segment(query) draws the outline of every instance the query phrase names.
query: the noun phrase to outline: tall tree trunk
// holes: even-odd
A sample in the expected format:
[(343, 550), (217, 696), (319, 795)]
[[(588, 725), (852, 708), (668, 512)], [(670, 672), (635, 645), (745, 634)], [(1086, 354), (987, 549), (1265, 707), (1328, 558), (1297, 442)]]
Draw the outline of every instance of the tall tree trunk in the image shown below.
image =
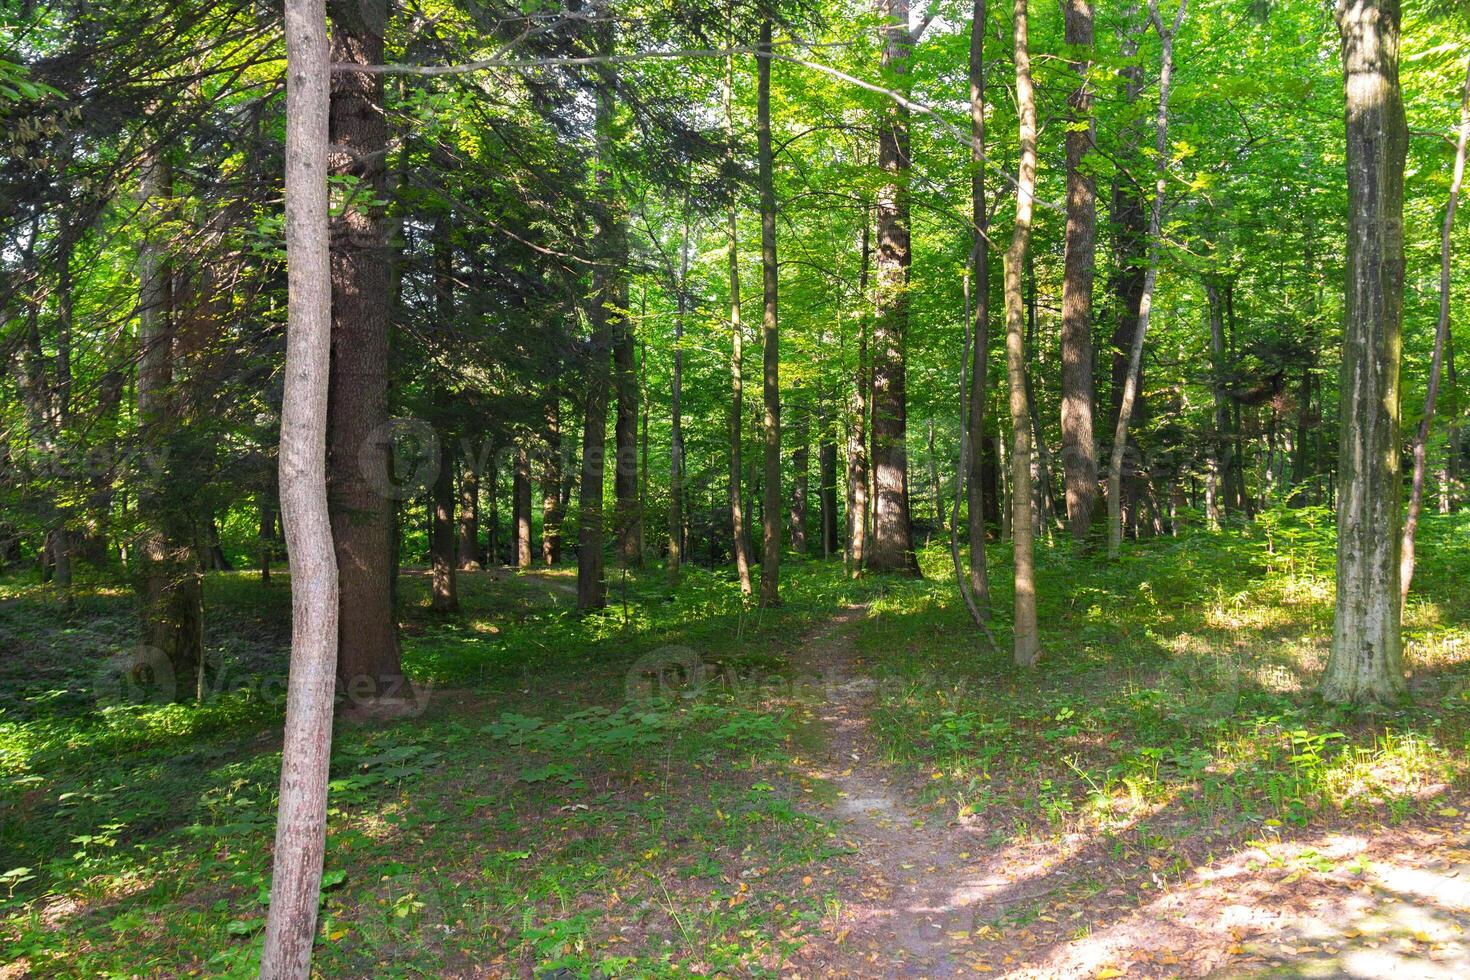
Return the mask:
[(779, 606), (780, 600), (778, 583), (781, 544), (780, 413), (778, 301), (778, 273), (776, 243), (776, 201), (774, 188), (770, 109), (772, 21), (767, 17), (762, 20), (759, 31), (757, 118), (758, 152), (758, 178), (761, 220), (763, 299), (763, 440), (764, 460), (762, 518), (763, 526), (760, 603), (764, 607)]
[(986, 197), (984, 35), (987, 11), (986, 0), (974, 0), (970, 33), (969, 64), (969, 100), (972, 140), (971, 164), (972, 168), (971, 206), (974, 300), (973, 317), (969, 318), (972, 354), (964, 370), (968, 371), (968, 409), (966, 423), (969, 446), (966, 491), (970, 594), (982, 620), (990, 617), (989, 585), (986, 552), (987, 474), (983, 447), (986, 443), (985, 424), (988, 379), (990, 287), (989, 264), (989, 216)]
[(809, 444), (809, 406), (793, 397), (793, 418), (792, 434), (795, 444), (791, 455), (792, 477), (792, 494), (790, 506), (790, 548), (798, 555), (804, 557), (807, 553), (806, 527), (807, 523), (810, 467)]
[(1406, 603), (1413, 576), (1415, 560), (1415, 536), (1422, 507), (1425, 477), (1427, 440), (1434, 413), (1450, 325), (1451, 273), (1451, 248), (1454, 219), (1464, 178), (1467, 144), (1470, 139), (1470, 62), (1467, 62), (1467, 76), (1463, 87), (1455, 162), (1441, 235), (1438, 321), (1423, 415), (1415, 434), (1412, 446), (1413, 467), (1410, 497), (1403, 531), (1400, 565), (1400, 586), (1402, 601)]
[[(909, 218), (910, 157), (907, 107), (890, 102), (879, 125), (878, 162), (884, 181), (877, 198), (876, 308), (872, 354), (872, 455), (875, 485), (874, 539), (868, 567), (880, 571), (918, 572), (912, 537), (906, 444), (906, 339), (909, 304), (908, 285), (911, 257)], [(908, 23), (909, 0), (882, 0), (885, 16), (882, 66), (900, 88), (906, 84), (913, 42)]]
[[(166, 472), (151, 473), (138, 493), (138, 517), (142, 530), (135, 545), (141, 559), (140, 612), (143, 645), (165, 657), (172, 674), (173, 691), (166, 692), (178, 700), (203, 694), (202, 587), (187, 507)], [(171, 207), (172, 177), (169, 163), (155, 150), (143, 161), (140, 188), (149, 225), (139, 252), (139, 352), (136, 391), (138, 416), (145, 439), (151, 446), (162, 447), (179, 421), (177, 400), (172, 391), (174, 333), (173, 274), (162, 227)]]
[(564, 516), (560, 494), (562, 479), (562, 447), (559, 392), (554, 387), (546, 398), (544, 436), (545, 456), (542, 472), (542, 561), (549, 568), (559, 563), (561, 550), (561, 524)]
[(829, 402), (823, 399), (819, 413), (818, 458), (819, 480), (819, 509), (821, 554), (824, 559), (830, 559), (838, 551), (837, 516), (837, 446), (834, 438), (832, 413)]
[(680, 579), (684, 548), (685, 505), (683, 480), (685, 459), (683, 433), (682, 396), (684, 358), (682, 349), (687, 303), (686, 289), (689, 263), (690, 235), (688, 220), (688, 199), (686, 191), (681, 239), (679, 244), (680, 260), (678, 272), (671, 400), (670, 493), (669, 552), (667, 566), (667, 579), (670, 590), (677, 588)]
[[(380, 202), (385, 193), (386, 129), (381, 75), (337, 70), (332, 74), (330, 116), (333, 174), (357, 178), (356, 190), (334, 219), (332, 234), (332, 365), (328, 411), (328, 480), (339, 581), (339, 678), (355, 700), (374, 700), (401, 689), (401, 659), (394, 605), (394, 525), (387, 423), (390, 260)], [(331, 0), (333, 63), (371, 65), (383, 63), (387, 0)]]
[(533, 565), (532, 530), (532, 496), (530, 455), (523, 437), (517, 441), (513, 482), (513, 510), (515, 514), (515, 564), (518, 569), (527, 570)]
[(1026, 392), (1025, 317), (1022, 280), (1029, 244), (1036, 178), (1036, 111), (1028, 44), (1028, 0), (1014, 0), (1014, 56), (1019, 127), (1019, 164), (1015, 226), (1004, 264), (1007, 370), (1010, 412), (1013, 432), (1012, 535), (1014, 550), (1014, 661), (1021, 667), (1035, 667), (1040, 655), (1036, 608), (1033, 538), (1034, 505), (1031, 484), (1031, 423)]
[(487, 505), (486, 522), (486, 567), (491, 568), (499, 565), (499, 465), (496, 448), (488, 454), (484, 477), (485, 501)]
[(458, 540), (456, 548), (457, 564), (460, 569), (468, 571), (478, 571), (481, 567), (479, 559), (479, 479), (473, 466), (465, 464), (460, 471), (459, 493)]
[(615, 434), (615, 477), (614, 482), (615, 514), (620, 560), (625, 567), (639, 568), (643, 562), (643, 516), (639, 495), (638, 439), (639, 393), (633, 323), (623, 310), (626, 305), (626, 233), (620, 227), (614, 234), (613, 274), (618, 281), (619, 310), (614, 319), (613, 357), (616, 398)]
[[(605, 83), (597, 88), (596, 123), (598, 150), (595, 180), (598, 241), (602, 244), (604, 261), (593, 269), (588, 314), (592, 326), (585, 380), (587, 385), (579, 492), (578, 611), (585, 612), (605, 607), (603, 504), (606, 442), (606, 420), (611, 380), (610, 353), (619, 334), (618, 322), (624, 311), (618, 304), (620, 270), (614, 268), (616, 246), (622, 224), (614, 198), (610, 158), (614, 110), (610, 89)], [(599, 27), (598, 49), (609, 53), (613, 47), (610, 22)]]
[(1231, 474), (1235, 459), (1231, 430), (1232, 419), (1227, 390), (1227, 352), (1225, 342), (1223, 308), (1220, 290), (1213, 281), (1205, 280), (1205, 290), (1207, 295), (1214, 416), (1213, 432), (1209, 436), (1209, 489), (1206, 497), (1213, 502), (1207, 507), (1209, 520), (1214, 527), (1221, 525), (1233, 484)]
[[(855, 577), (862, 572), (866, 558), (867, 527), (870, 498), (868, 493), (869, 477), (869, 464), (867, 452), (867, 423), (870, 394), (866, 316), (858, 321), (857, 334), (858, 346), (855, 372), (848, 409), (847, 458), (847, 537), (846, 558), (849, 574)], [(870, 226), (868, 212), (864, 207), (861, 241), (859, 284), (860, 306), (865, 304), (870, 264)]]
[(1062, 450), (1068, 524), (1075, 542), (1085, 543), (1096, 505), (1097, 481), (1096, 445), (1093, 431), (1094, 393), (1091, 311), (1095, 258), (1096, 194), (1094, 181), (1085, 159), (1096, 136), (1088, 81), (1094, 37), (1092, 0), (1064, 0), (1065, 42), (1078, 50), (1078, 59), (1071, 63), (1078, 82), (1069, 100), (1075, 122), (1066, 135), (1067, 175), (1067, 199), (1061, 325), (1062, 388), (1061, 405)]
[(455, 551), (456, 547), (456, 533), (454, 507), (455, 497), (455, 470), (453, 458), (446, 442), (441, 442), (439, 463), (431, 494), (431, 609), (443, 613), (458, 609)]
[[(1108, 431), (1115, 430), (1129, 368), (1131, 343), (1136, 331), (1146, 265), (1146, 216), (1142, 186), (1120, 167), (1113, 179), (1110, 204), (1110, 222), (1114, 229), (1112, 291), (1114, 295), (1115, 319), (1110, 345), (1111, 353)], [(1119, 97), (1126, 111), (1136, 104), (1145, 87), (1145, 72), (1138, 54), (1141, 41), (1148, 28), (1148, 18), (1138, 16), (1140, 8), (1136, 0), (1130, 0), (1119, 29), (1119, 42), (1122, 65), (1119, 71)], [(1124, 157), (1135, 157), (1142, 139), (1141, 121), (1128, 121), (1119, 137)], [(1129, 505), (1131, 486), (1123, 486), (1124, 506)], [(1139, 398), (1134, 411), (1142, 415), (1143, 403)]]
[[(739, 243), (737, 214), (733, 200), (727, 211), (731, 338), (731, 396), (729, 426), (729, 502), (732, 532), (732, 549), (742, 594), (749, 597), (753, 590), (751, 571), (752, 558), (742, 494), (742, 477), (741, 460), (744, 386), (743, 373), (743, 326), (742, 322), (738, 249)], [(725, 89), (726, 134), (728, 145), (726, 164), (733, 175), (735, 166), (734, 154), (735, 142), (733, 111), (733, 56), (728, 60)]]
[(323, 0), (286, 0), (287, 89), (285, 169), (288, 323), (279, 453), (279, 483), (291, 574), (292, 640), (270, 900), (260, 970), (262, 980), (307, 980), (316, 930), (324, 852), (338, 634), (338, 579), (326, 490), (326, 443), (332, 324), (327, 188), (329, 57)]
[(1401, 647), (1399, 385), (1404, 267), (1403, 234), (1403, 190), (1407, 129), (1398, 76), (1400, 9), (1398, 0), (1340, 0), (1337, 10), (1346, 90), (1346, 155), (1349, 208), (1343, 360), (1341, 382), (1336, 610), (1331, 652), (1320, 691), (1331, 702), (1394, 703), (1405, 694)]
[(928, 470), (935, 525), (941, 534), (946, 532), (943, 492), (939, 476), (937, 456), (935, 446), (935, 431), (933, 419), (927, 420), (926, 447), (928, 455)]
[(1161, 250), (1160, 237), (1167, 184), (1168, 154), (1168, 107), (1173, 67), (1173, 44), (1187, 11), (1187, 0), (1181, 0), (1171, 28), (1165, 27), (1159, 14), (1157, 0), (1149, 0), (1149, 15), (1161, 39), (1159, 98), (1156, 116), (1156, 140), (1155, 147), (1157, 175), (1148, 228), (1148, 257), (1140, 298), (1137, 326), (1130, 346), (1128, 366), (1115, 427), (1108, 481), (1109, 557), (1118, 558), (1121, 548), (1122, 464), (1127, 441), (1127, 432), (1137, 393), (1143, 347), (1149, 324)]
[(1439, 512), (1447, 515), (1453, 510), (1462, 444), (1461, 430), (1458, 423), (1460, 409), (1454, 353), (1453, 336), (1451, 331), (1446, 338), (1445, 350), (1448, 410), (1449, 424), (1440, 475)]

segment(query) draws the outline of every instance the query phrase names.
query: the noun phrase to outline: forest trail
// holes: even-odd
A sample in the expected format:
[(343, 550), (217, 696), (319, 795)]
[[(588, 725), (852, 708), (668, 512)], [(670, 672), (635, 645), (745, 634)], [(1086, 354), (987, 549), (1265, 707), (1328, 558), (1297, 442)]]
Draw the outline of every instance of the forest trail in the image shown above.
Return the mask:
[[(1378, 827), (1367, 833), (1339, 830), (1295, 840), (1251, 841), (1228, 856), (1201, 862), (1184, 880), (1139, 886), (1137, 875), (1113, 873), (1080, 835), (996, 845), (984, 820), (950, 821), (951, 809), (920, 806), (916, 784), (922, 777), (883, 764), (870, 724), (879, 685), (848, 635), (867, 610), (861, 606), (845, 609), (806, 636), (792, 656), (799, 690), (819, 729), (822, 746), (806, 774), (833, 787), (836, 796), (818, 815), (839, 820), (856, 855), (857, 878), (844, 897), (842, 929), (808, 953), (820, 976), (933, 978), (980, 975), (1021, 978), (1166, 977), (1337, 977), (1442, 980), (1470, 975), (1470, 812), (1444, 807), (1442, 828)], [(1028, 926), (1009, 929), (1003, 920), (1029, 907)]]
[(818, 700), (813, 709), (825, 735), (825, 757), (815, 760), (810, 775), (828, 782), (838, 793), (832, 809), (849, 831), (849, 841), (855, 848), (863, 879), (847, 907), (849, 929), (824, 966), (836, 974), (851, 976), (947, 977), (970, 974), (974, 957), (963, 950), (974, 930), (976, 912), (991, 892), (1011, 884), (1010, 879), (984, 873), (984, 865), (970, 860), (981, 845), (972, 829), (950, 826), (915, 805), (910, 793), (895, 783), (897, 772), (880, 766), (869, 724), (877, 686), (847, 635), (848, 628), (863, 617), (865, 606), (844, 610), (806, 638), (792, 659), (800, 676), (818, 681), (806, 687)]

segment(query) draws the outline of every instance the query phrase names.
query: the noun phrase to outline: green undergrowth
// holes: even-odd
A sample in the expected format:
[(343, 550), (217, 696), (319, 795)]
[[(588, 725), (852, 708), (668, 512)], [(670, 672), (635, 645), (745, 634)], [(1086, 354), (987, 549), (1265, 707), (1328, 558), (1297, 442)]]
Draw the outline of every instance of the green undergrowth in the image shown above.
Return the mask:
[(1254, 526), (1127, 543), (1122, 561), (1072, 554), (1070, 541), (1040, 543), (1038, 595), (1043, 659), (1035, 671), (1017, 670), (1010, 662), (1008, 554), (997, 548), (991, 566), (998, 650), (978, 637), (951, 585), (947, 555), (924, 555), (929, 581), (893, 588), (874, 604), (858, 636), (881, 676), (875, 729), (891, 759), (928, 773), (927, 794), (987, 829), (994, 843), (1061, 834), (1100, 835), (1099, 840), (1129, 839), (1151, 853), (1183, 841), (1280, 832), (1336, 820), (1399, 821), (1444, 805), (1444, 797), (1464, 789), (1470, 717), (1466, 579), (1470, 572), (1470, 519), (1430, 517), (1420, 531), (1419, 570), (1405, 623), (1413, 702), (1393, 711), (1371, 714), (1325, 705), (1313, 693), (1331, 642), (1334, 558), (1331, 516), (1317, 508), (1268, 512)]
[[(460, 577), (461, 613), (431, 614), (421, 574), (402, 577), (405, 664), (421, 694), (423, 714), (387, 725), (339, 724), (334, 747), (329, 840), (318, 962), (323, 975), (424, 975), (483, 967), (684, 973), (708, 969), (758, 971), (796, 945), (833, 898), (817, 888), (755, 888), (790, 877), (827, 880), (840, 850), (825, 825), (799, 813), (775, 787), (794, 729), (785, 712), (716, 686), (697, 697), (659, 698), (691, 662), (724, 671), (780, 672), (786, 650), (811, 626), (870, 589), (814, 562), (791, 570), (781, 610), (761, 611), (744, 602), (730, 577), (691, 567), (673, 598), (659, 568), (610, 581), (608, 610), (579, 618), (572, 608), (574, 578), (563, 569), (501, 579), (478, 573)], [(263, 922), (278, 773), (288, 588), (281, 575), (268, 587), (246, 574), (223, 574), (206, 581), (211, 690), (201, 703), (167, 705), (109, 687), (104, 664), (128, 649), (133, 628), (131, 596), (106, 584), (81, 582), (65, 600), (25, 579), (0, 582), (0, 627), (23, 653), (5, 668), (0, 730), (0, 956), (42, 976), (251, 975)]]

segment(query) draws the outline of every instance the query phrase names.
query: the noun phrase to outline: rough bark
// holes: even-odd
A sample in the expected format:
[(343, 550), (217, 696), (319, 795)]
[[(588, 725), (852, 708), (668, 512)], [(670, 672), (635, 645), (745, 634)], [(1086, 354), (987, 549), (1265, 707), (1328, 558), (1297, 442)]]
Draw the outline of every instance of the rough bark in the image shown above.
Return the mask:
[[(875, 266), (876, 301), (872, 348), (872, 458), (875, 494), (873, 548), (866, 564), (872, 570), (918, 573), (912, 536), (906, 439), (906, 340), (909, 306), (908, 287), (911, 258), (909, 215), (910, 158), (907, 107), (890, 102), (879, 125), (878, 162), (884, 182), (878, 191), (876, 213), (877, 252)], [(883, 69), (895, 79), (894, 86), (902, 89), (908, 74), (913, 38), (908, 25), (909, 0), (883, 0), (884, 23)]]
[(1346, 154), (1349, 209), (1343, 359), (1341, 379), (1336, 610), (1331, 654), (1320, 688), (1323, 697), (1331, 702), (1393, 703), (1405, 694), (1401, 646), (1399, 384), (1404, 267), (1403, 186), (1407, 130), (1398, 77), (1400, 10), (1398, 0), (1343, 0), (1337, 5), (1346, 93)]
[(326, 489), (326, 439), (332, 326), (327, 194), (329, 59), (323, 0), (286, 0), (287, 95), (285, 168), (288, 323), (279, 453), (281, 511), (288, 544), (292, 598), (292, 640), (271, 893), (260, 971), (263, 980), (307, 980), (320, 900), (338, 634), (338, 578)]
[[(332, 359), (328, 411), (328, 480), (339, 581), (339, 678), (354, 700), (375, 700), (401, 690), (401, 658), (393, 598), (395, 569), (393, 501), (388, 483), (390, 446), (385, 442), (388, 384), (390, 259), (380, 201), (385, 194), (386, 128), (381, 75), (335, 70), (331, 82), (330, 126), (333, 175), (355, 178), (357, 184), (333, 220), (331, 232), (332, 286)], [(334, 0), (329, 8), (332, 21), (331, 58), (334, 63), (371, 65), (383, 63), (387, 0)]]
[(1067, 176), (1067, 201), (1062, 298), (1061, 349), (1062, 364), (1061, 397), (1062, 451), (1068, 525), (1074, 540), (1080, 544), (1086, 541), (1096, 503), (1097, 483), (1096, 443), (1093, 430), (1094, 394), (1091, 312), (1095, 259), (1096, 197), (1094, 177), (1088, 172), (1086, 158), (1094, 139), (1094, 122), (1091, 111), (1092, 94), (1088, 81), (1094, 36), (1091, 0), (1064, 0), (1065, 42), (1076, 49), (1076, 59), (1070, 63), (1078, 82), (1069, 99), (1074, 121), (1066, 136)]
[(1019, 127), (1019, 163), (1015, 225), (1004, 265), (1007, 372), (1013, 444), (1012, 461), (1012, 537), (1014, 552), (1014, 661), (1020, 667), (1034, 667), (1041, 654), (1037, 627), (1033, 543), (1034, 505), (1031, 486), (1031, 429), (1025, 375), (1023, 273), (1029, 244), (1036, 178), (1036, 110), (1028, 44), (1028, 0), (1014, 0), (1014, 56)]
[(780, 419), (778, 297), (778, 275), (776, 237), (776, 203), (773, 174), (770, 107), (772, 23), (768, 17), (761, 22), (759, 38), (757, 116), (759, 197), (760, 201), (763, 296), (763, 441), (764, 459), (762, 515), (763, 529), (760, 598), (761, 607), (780, 606), (779, 573), (781, 538)]
[(1400, 565), (1400, 587), (1402, 600), (1406, 603), (1414, 572), (1416, 531), (1422, 508), (1426, 466), (1426, 450), (1441, 378), (1450, 325), (1451, 275), (1451, 249), (1454, 220), (1464, 178), (1467, 144), (1470, 139), (1470, 62), (1467, 62), (1467, 75), (1462, 90), (1460, 120), (1451, 182), (1441, 234), (1438, 320), (1423, 414), (1412, 442), (1413, 466), (1410, 495), (1402, 538)]

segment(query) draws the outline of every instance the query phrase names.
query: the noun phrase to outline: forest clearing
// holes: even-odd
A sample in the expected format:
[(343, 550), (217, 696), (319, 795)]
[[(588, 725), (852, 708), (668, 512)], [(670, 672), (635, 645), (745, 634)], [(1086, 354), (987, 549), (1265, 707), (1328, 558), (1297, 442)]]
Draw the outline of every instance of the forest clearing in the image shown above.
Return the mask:
[(1470, 7), (1462, 0), (1135, 0), (1116, 6), (963, 0), (24, 0), (0, 19), (0, 977), (1028, 977), (1462, 977), (1470, 975), (1470, 441), (1455, 354), (1470, 289), (1461, 201), (1470, 140)]

